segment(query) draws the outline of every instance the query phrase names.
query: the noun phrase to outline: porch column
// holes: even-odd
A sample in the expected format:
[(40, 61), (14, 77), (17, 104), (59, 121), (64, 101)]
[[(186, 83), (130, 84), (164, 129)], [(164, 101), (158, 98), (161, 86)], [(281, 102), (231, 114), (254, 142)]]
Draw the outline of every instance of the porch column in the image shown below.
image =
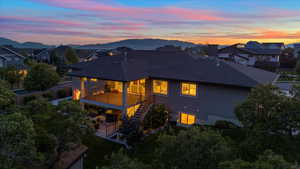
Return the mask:
[(126, 82), (122, 82), (122, 117), (126, 117), (127, 111), (127, 93), (128, 83)]
[(80, 98), (86, 97), (85, 96), (85, 78), (82, 78), (81, 76), (80, 81)]

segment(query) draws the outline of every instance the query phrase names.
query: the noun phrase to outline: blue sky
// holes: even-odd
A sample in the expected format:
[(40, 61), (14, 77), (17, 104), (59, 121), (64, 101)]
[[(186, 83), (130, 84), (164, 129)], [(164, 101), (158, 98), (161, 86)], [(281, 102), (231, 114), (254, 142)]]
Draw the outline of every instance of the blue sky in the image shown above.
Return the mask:
[(172, 39), (188, 41), (196, 43), (229, 44), (251, 40), (255, 40), (263, 42), (279, 42), (291, 43), (300, 41), (300, 0), (288, 0), (284, 1), (276, 0), (212, 0), (208, 1), (200, 0), (89, 0), (0, 0), (0, 36), (23, 42), (26, 41), (36, 41), (48, 44), (73, 44), (102, 43), (132, 38), (155, 38)]

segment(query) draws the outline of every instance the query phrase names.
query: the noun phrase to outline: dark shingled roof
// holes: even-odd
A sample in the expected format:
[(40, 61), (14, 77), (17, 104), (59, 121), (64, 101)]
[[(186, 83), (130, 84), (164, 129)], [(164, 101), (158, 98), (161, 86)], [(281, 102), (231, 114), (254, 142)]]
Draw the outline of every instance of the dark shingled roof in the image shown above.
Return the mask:
[(234, 48), (240, 51), (242, 51), (249, 54), (258, 55), (280, 55), (281, 53), (281, 49), (268, 49), (260, 47), (255, 47), (253, 43), (252, 46), (249, 46), (249, 44), (247, 48), (247, 46), (243, 48), (238, 48), (237, 46), (242, 44), (233, 44), (235, 45), (228, 46), (221, 49), (219, 49), (219, 53), (221, 53), (228, 48)]
[(181, 51), (144, 51), (140, 50), (138, 51), (129, 51), (126, 55), (112, 56), (105, 56), (89, 62), (82, 62), (70, 66), (74, 70), (68, 75), (72, 76), (98, 78), (109, 80), (124, 81), (129, 81), (147, 77), (167, 79), (201, 82), (244, 87), (253, 87), (260, 84), (272, 83), (277, 76), (276, 74), (259, 69), (222, 61), (207, 59), (195, 59), (186, 53)]

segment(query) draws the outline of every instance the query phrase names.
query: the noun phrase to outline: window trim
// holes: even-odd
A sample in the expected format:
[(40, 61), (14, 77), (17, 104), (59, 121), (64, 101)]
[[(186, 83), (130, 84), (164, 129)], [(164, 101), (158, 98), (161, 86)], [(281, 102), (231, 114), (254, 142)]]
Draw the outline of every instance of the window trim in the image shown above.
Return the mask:
[[(180, 85), (180, 94), (181, 96), (192, 97), (197, 97), (198, 95), (198, 84), (193, 82), (181, 82)], [(196, 86), (196, 95), (192, 95), (184, 94), (182, 93), (183, 83), (190, 84), (195, 84)]]
[[(153, 95), (164, 96), (168, 96), (169, 94), (169, 81), (167, 80), (153, 79), (152, 82), (151, 86), (152, 88), (152, 93)], [(163, 81), (167, 82), (167, 93), (165, 94), (159, 93), (155, 93), (154, 90), (154, 81)]]

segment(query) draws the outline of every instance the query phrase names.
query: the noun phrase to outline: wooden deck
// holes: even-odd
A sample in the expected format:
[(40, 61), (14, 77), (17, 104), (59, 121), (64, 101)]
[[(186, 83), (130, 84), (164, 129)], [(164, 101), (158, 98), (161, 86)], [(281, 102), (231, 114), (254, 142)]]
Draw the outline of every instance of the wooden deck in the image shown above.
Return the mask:
[[(122, 106), (122, 93), (103, 93), (105, 94), (93, 95), (87, 96), (83, 99), (90, 100), (102, 103), (109, 104), (113, 105)], [(142, 97), (138, 95), (130, 94), (128, 92), (127, 97), (127, 103), (128, 105), (132, 105), (137, 103), (142, 100)]]

